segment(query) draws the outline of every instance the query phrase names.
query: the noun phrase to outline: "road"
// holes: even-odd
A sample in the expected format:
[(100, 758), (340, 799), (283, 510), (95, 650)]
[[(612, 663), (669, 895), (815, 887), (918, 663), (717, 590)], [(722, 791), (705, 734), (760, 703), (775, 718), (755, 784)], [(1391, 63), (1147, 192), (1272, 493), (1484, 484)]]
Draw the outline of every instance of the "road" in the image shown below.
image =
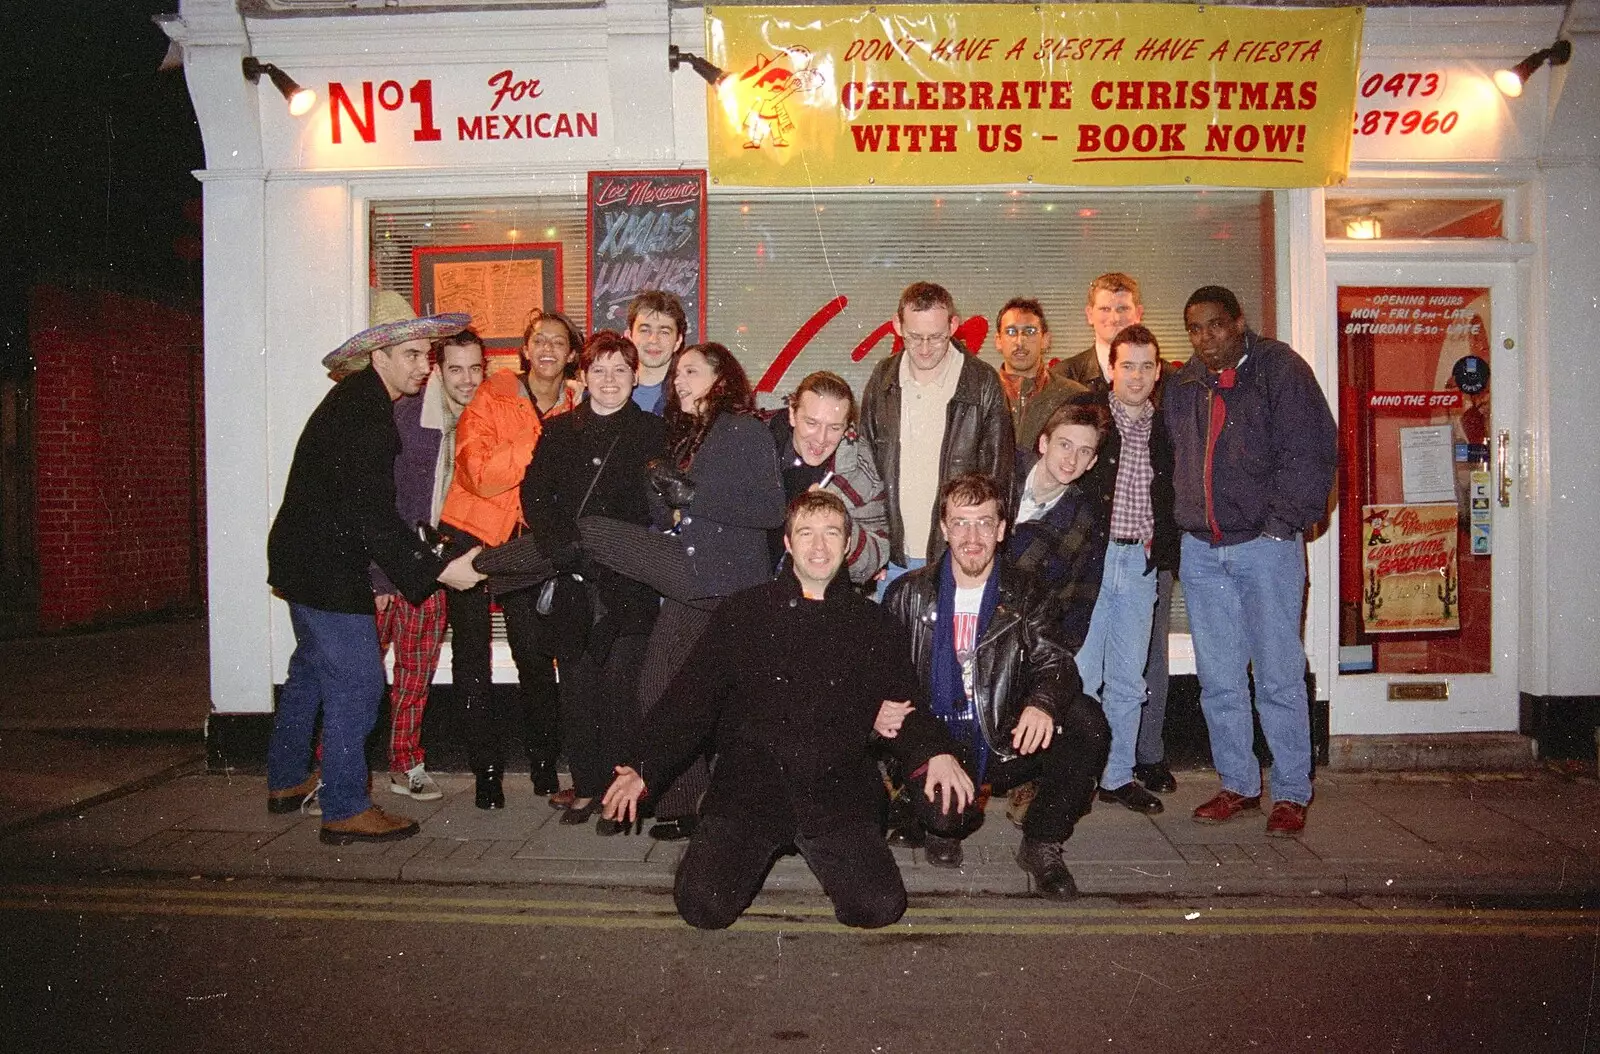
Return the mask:
[(1070, 906), (1007, 898), (916, 899), (903, 925), (874, 935), (843, 930), (818, 898), (765, 895), (734, 931), (706, 934), (679, 923), (667, 897), (628, 891), (120, 878), (92, 883), (0, 884), (0, 1049), (8, 1051), (534, 1051), (789, 1052), (1146, 1051), (1575, 1052), (1600, 1049), (1594, 1014), (1600, 911), (1537, 905), (1472, 906), (1319, 899), (1128, 903), (1094, 897)]

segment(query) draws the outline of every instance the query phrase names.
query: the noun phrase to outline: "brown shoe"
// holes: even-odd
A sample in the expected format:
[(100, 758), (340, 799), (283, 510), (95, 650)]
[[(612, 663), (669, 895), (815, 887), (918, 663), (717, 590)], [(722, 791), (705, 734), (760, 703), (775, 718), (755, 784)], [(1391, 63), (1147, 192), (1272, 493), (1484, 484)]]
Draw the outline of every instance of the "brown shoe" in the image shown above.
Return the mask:
[(576, 797), (575, 788), (569, 787), (560, 790), (548, 797), (547, 804), (554, 809), (563, 810), (572, 808)]
[(267, 806), (270, 814), (284, 814), (298, 811), (308, 796), (315, 791), (319, 784), (319, 773), (312, 772), (299, 784), (292, 787), (274, 790), (269, 789)]
[(1304, 831), (1307, 807), (1295, 802), (1284, 800), (1275, 801), (1266, 826), (1266, 835), (1281, 837), (1296, 837)]
[(1212, 798), (1194, 810), (1193, 818), (1196, 822), (1208, 824), (1219, 824), (1227, 821), (1246, 811), (1259, 809), (1261, 800), (1260, 795), (1246, 797), (1223, 788)]
[(343, 820), (325, 823), (321, 826), (320, 839), (324, 844), (337, 845), (346, 845), (358, 842), (381, 842), (399, 840), (411, 837), (419, 832), (420, 826), (416, 821), (384, 812), (373, 805), (363, 812)]
[(1010, 791), (1006, 813), (1007, 819), (1019, 828), (1023, 826), (1027, 812), (1037, 793), (1038, 787), (1036, 781), (1029, 781), (1014, 788)]

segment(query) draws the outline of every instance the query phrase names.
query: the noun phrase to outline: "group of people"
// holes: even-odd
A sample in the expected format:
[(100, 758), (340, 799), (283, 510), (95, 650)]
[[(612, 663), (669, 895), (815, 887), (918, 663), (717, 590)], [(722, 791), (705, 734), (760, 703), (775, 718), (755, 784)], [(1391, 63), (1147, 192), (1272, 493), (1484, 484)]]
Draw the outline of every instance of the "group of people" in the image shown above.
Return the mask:
[[(1016, 860), (1041, 896), (1078, 895), (1061, 848), (1096, 798), (1153, 814), (1176, 785), (1162, 746), (1169, 597), (1180, 566), (1220, 790), (1193, 813), (1196, 822), (1223, 823), (1262, 805), (1262, 772), (1253, 750), (1253, 706), (1271, 751), (1269, 835), (1298, 835), (1311, 799), (1309, 711), (1300, 623), (1306, 577), (1302, 535), (1326, 515), (1335, 462), (1334, 421), (1309, 366), (1289, 346), (1252, 332), (1232, 291), (1202, 286), (1183, 308), (1194, 356), (1181, 368), (1163, 361), (1133, 277), (1107, 273), (1090, 284), (1086, 313), (1095, 344), (1054, 365), (1044, 307), (1032, 298), (1008, 300), (994, 319), (999, 368), (958, 346), (956, 304), (945, 287), (921, 281), (903, 291), (893, 322), (900, 350), (876, 365), (859, 398), (837, 374), (815, 372), (764, 422), (740, 362), (720, 343), (686, 345), (684, 308), (669, 292), (644, 292), (630, 306), (627, 332), (582, 336), (562, 314), (535, 312), (522, 342), (522, 369), (484, 373), (483, 349), (464, 316), (382, 317), (323, 361), (340, 379), (305, 426), (269, 542), (269, 582), (289, 604), (297, 644), (278, 703), (269, 761), (268, 809), (280, 813), (319, 803), (324, 843), (408, 838), (419, 825), (371, 803), (362, 748), (384, 694), (383, 650), (395, 647), (390, 790), (425, 801), (442, 796), (419, 749), (420, 718), (447, 618), (478, 807), (503, 808), (504, 743), (519, 712), (533, 787), (571, 823), (613, 836), (653, 812), (653, 837), (689, 839), (675, 883), (679, 912), (696, 927), (729, 926), (750, 903), (779, 852), (801, 852), (847, 925), (887, 926), (905, 911), (905, 892), (890, 846), (920, 847), (930, 865), (957, 868), (989, 796), (1010, 792), (1006, 813), (1023, 832)], [(515, 699), (490, 691), (490, 600), (499, 601), (521, 686)], [(569, 761), (571, 786), (559, 786), (557, 755)], [(313, 770), (319, 710), (321, 771)]]

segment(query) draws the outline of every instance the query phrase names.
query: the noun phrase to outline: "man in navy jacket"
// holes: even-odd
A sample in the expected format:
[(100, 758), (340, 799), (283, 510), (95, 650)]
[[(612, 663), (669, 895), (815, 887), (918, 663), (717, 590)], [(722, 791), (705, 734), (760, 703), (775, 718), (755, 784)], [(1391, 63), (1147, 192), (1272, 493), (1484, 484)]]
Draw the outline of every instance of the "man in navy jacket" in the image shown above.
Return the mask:
[(1273, 759), (1270, 788), (1273, 804), (1266, 833), (1291, 837), (1301, 832), (1312, 794), (1309, 712), (1305, 681), (1306, 659), (1300, 631), (1306, 576), (1303, 534), (1324, 517), (1336, 467), (1336, 434), (1331, 411), (1309, 365), (1290, 346), (1249, 331), (1236, 295), (1224, 287), (1207, 285), (1190, 296), (1183, 317), (1196, 356), (1168, 382), (1162, 413), (1174, 447), (1174, 519), (1182, 532), (1181, 564), (1205, 716), (1222, 790), (1193, 813), (1199, 823), (1220, 823), (1261, 805), (1261, 773), (1254, 751), (1248, 668), (1253, 667), (1256, 710)]

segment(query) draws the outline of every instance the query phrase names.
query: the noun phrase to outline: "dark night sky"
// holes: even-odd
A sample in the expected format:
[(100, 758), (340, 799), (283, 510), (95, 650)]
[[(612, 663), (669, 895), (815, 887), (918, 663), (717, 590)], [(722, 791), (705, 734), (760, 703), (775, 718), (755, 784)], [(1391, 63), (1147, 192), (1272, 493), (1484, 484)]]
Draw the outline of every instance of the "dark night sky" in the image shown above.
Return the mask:
[(7, 25), (7, 60), (0, 68), (0, 117), (11, 191), (1, 195), (5, 351), (14, 354), (26, 288), (41, 279), (62, 280), (145, 294), (163, 300), (199, 301), (199, 263), (182, 257), (197, 252), (200, 186), (189, 172), (204, 167), (201, 139), (181, 70), (156, 73), (168, 42), (150, 16), (177, 10), (177, 0), (0, 0), (0, 24)]

